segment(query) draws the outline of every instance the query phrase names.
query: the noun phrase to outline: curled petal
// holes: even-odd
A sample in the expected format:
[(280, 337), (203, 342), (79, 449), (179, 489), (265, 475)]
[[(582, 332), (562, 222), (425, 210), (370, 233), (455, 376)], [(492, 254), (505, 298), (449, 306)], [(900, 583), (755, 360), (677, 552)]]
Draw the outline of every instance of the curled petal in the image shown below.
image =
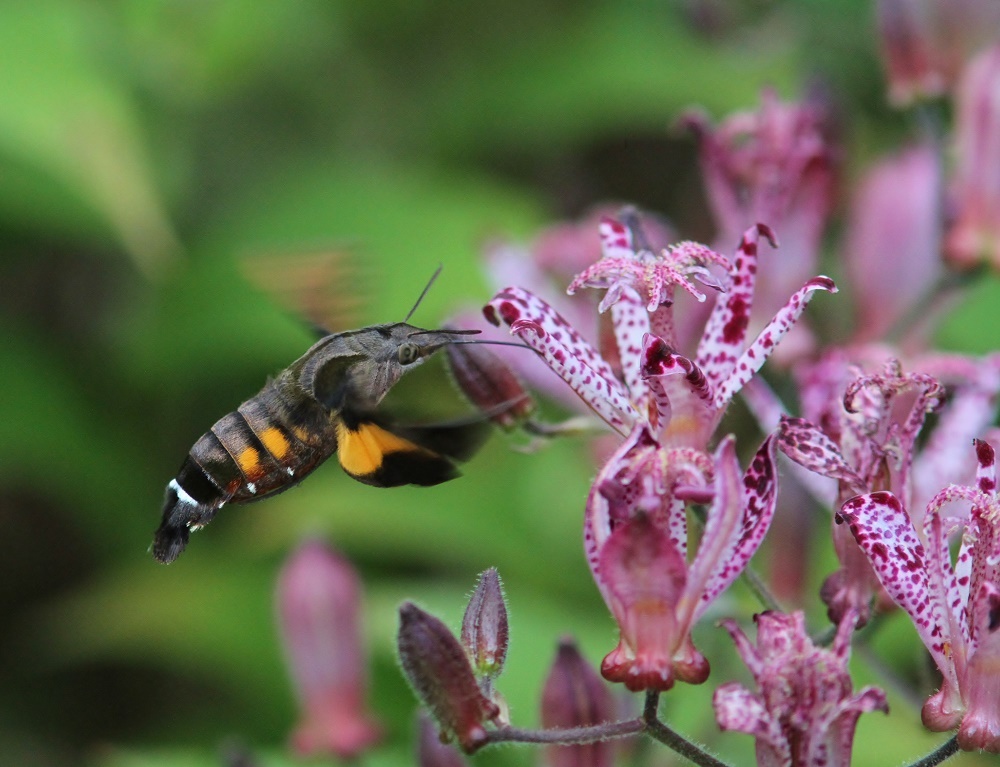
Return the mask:
[(623, 434), (627, 433), (638, 414), (629, 400), (628, 394), (618, 381), (609, 365), (590, 344), (542, 299), (525, 290), (511, 287), (499, 292), (484, 308), (484, 314), (489, 321), (497, 325), (503, 320), (526, 343), (538, 352), (548, 365), (600, 416), (613, 428)]
[[(728, 683), (718, 687), (713, 696), (713, 706), (717, 722), (721, 730), (740, 732), (751, 735), (758, 740), (758, 765), (791, 765), (791, 749), (787, 739), (782, 732), (780, 723), (769, 714), (764, 702), (760, 697), (738, 683)], [(761, 757), (761, 741), (769, 752), (762, 761)]]
[[(887, 711), (884, 692), (868, 687), (851, 697), (851, 681), (847, 670), (849, 641), (844, 641), (842, 634), (850, 635), (855, 616), (837, 637), (841, 647), (830, 650), (815, 646), (806, 634), (804, 616), (800, 611), (790, 615), (768, 611), (754, 617), (758, 625), (756, 648), (752, 645), (733, 621), (724, 622), (754, 677), (759, 693), (754, 695), (730, 685), (725, 686), (721, 701), (716, 697), (716, 712), (721, 726), (748, 732), (757, 738), (758, 764), (779, 765), (829, 765), (833, 767), (849, 767), (856, 720), (861, 713), (877, 709)], [(746, 705), (745, 712), (733, 711), (733, 703)]]

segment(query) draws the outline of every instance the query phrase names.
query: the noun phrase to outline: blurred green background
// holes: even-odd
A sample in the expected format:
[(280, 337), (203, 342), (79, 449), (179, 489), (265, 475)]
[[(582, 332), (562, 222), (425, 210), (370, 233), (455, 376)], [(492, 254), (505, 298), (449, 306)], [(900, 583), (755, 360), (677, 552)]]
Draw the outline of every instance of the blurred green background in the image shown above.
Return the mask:
[[(527, 239), (548, 221), (580, 214), (599, 201), (628, 201), (669, 216), (684, 238), (712, 239), (691, 138), (669, 130), (682, 108), (700, 104), (717, 120), (732, 110), (754, 107), (765, 84), (789, 99), (819, 81), (841, 110), (848, 174), (911, 130), (905, 119), (886, 110), (869, 2), (510, 0), (501, 3), (194, 0), (51, 1), (0, 4), (0, 402), (0, 765), (217, 765), (223, 743), (242, 743), (263, 765), (291, 764), (283, 743), (297, 716), (273, 626), (273, 584), (282, 560), (304, 534), (320, 533), (355, 562), (365, 581), (372, 668), (372, 706), (389, 729), (386, 744), (361, 761), (373, 765), (412, 764), (413, 699), (393, 659), (397, 604), (410, 597), (456, 626), (478, 571), (498, 565), (510, 602), (512, 646), (501, 687), (519, 725), (537, 724), (538, 694), (559, 635), (573, 633), (596, 664), (618, 636), (583, 562), (579, 519), (594, 466), (586, 443), (566, 440), (530, 456), (513, 451), (499, 435), (465, 469), (464, 479), (433, 489), (372, 490), (327, 465), (295, 491), (255, 507), (227, 509), (173, 567), (156, 566), (146, 550), (159, 516), (163, 488), (198, 435), (306, 349), (311, 335), (295, 317), (246, 276), (246, 259), (265, 254), (279, 273), (283, 254), (345, 252), (330, 289), (343, 322), (355, 324), (401, 320), (437, 263), (445, 270), (413, 321), (431, 327), (461, 304), (481, 304), (491, 293), (481, 273), (482, 244), (493, 236)], [(716, 670), (709, 685), (672, 691), (663, 703), (667, 720), (741, 765), (753, 759), (749, 736), (718, 736), (707, 705), (714, 684), (742, 676), (725, 635), (706, 620), (697, 639)], [(923, 733), (912, 705), (893, 699), (893, 717), (861, 719), (856, 764), (897, 763), (924, 753), (943, 738)], [(403, 381), (400, 396), (432, 414), (463, 411), (436, 362)], [(477, 764), (537, 764), (533, 751), (506, 749), (476, 757)], [(718, 611), (747, 618), (757, 607), (739, 584)], [(912, 629), (900, 619), (880, 639), (914, 644)], [(637, 757), (644, 764), (674, 764), (668, 752), (654, 749)], [(857, 685), (876, 679), (859, 663)], [(951, 334), (974, 348), (987, 341)]]

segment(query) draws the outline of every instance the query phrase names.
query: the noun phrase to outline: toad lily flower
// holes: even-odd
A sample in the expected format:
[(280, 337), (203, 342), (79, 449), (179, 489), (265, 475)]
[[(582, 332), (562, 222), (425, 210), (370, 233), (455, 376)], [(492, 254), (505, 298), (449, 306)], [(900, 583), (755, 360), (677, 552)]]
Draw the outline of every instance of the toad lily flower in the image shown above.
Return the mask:
[(734, 621), (724, 619), (722, 623), (735, 642), (739, 653), (755, 679), (758, 689), (757, 694), (737, 683), (727, 683), (716, 690), (713, 700), (717, 721), (722, 729), (748, 733), (756, 737), (756, 754), (758, 767), (811, 767), (815, 765), (849, 767), (856, 723), (861, 714), (875, 710), (888, 711), (885, 695), (879, 688), (867, 687), (854, 695), (847, 667), (856, 615), (850, 612), (839, 627), (831, 649), (816, 647), (806, 633), (803, 613), (787, 615), (768, 611), (757, 616), (757, 647), (753, 645)]
[[(782, 417), (779, 429), (779, 444), (783, 452), (805, 468), (838, 481), (837, 507), (855, 494), (891, 489), (908, 501), (911, 494), (910, 475), (916, 439), (927, 415), (938, 407), (945, 391), (930, 375), (914, 373), (904, 375), (898, 360), (889, 360), (879, 374), (864, 376), (854, 367), (858, 377), (848, 385), (842, 399), (838, 399), (835, 390), (840, 388), (838, 381), (826, 397), (827, 406), (815, 418), (822, 428), (803, 418)], [(834, 525), (834, 542), (841, 568), (824, 582), (821, 592), (831, 620), (839, 624), (849, 609), (858, 612), (862, 626), (868, 621), (871, 598), (879, 587), (870, 567), (843, 526)]]
[[(503, 289), (483, 310), (489, 320), (508, 324), (610, 426), (626, 438), (599, 472), (586, 503), (585, 549), (594, 578), (622, 633), (619, 645), (602, 663), (603, 676), (633, 689), (669, 689), (676, 679), (697, 684), (708, 678), (708, 664), (689, 641), (693, 623), (719, 594), (738, 576), (758, 547), (773, 515), (776, 493), (773, 439), (767, 439), (741, 478), (732, 436), (723, 440), (712, 456), (706, 448), (731, 398), (758, 371), (781, 337), (791, 328), (816, 290), (836, 291), (831, 279), (815, 276), (791, 298), (750, 345), (745, 344), (753, 296), (759, 235), (774, 240), (769, 228), (759, 224), (744, 233), (733, 264), (701, 244), (682, 243), (656, 254), (638, 245), (642, 235), (614, 219), (601, 221), (603, 258), (575, 279), (569, 290), (585, 285), (607, 289), (600, 309), (610, 309), (618, 357), (607, 361), (544, 300), (520, 288)], [(693, 360), (675, 351), (673, 300), (676, 287), (705, 300), (694, 279), (720, 292)], [(686, 501), (710, 504), (705, 531), (697, 552), (688, 563)], [(728, 283), (725, 287), (707, 268), (711, 265), (726, 267)]]
[[(691, 111), (682, 122), (693, 130), (698, 141), (704, 186), (718, 231), (717, 243), (729, 244), (738, 240), (742, 232), (756, 221), (767, 221), (782, 234), (783, 247), (761, 262), (762, 275), (755, 298), (764, 318), (777, 311), (788, 295), (814, 273), (819, 260), (820, 240), (833, 204), (838, 149), (830, 138), (831, 111), (815, 97), (799, 102), (781, 102), (774, 91), (764, 90), (758, 110), (734, 113), (713, 127), (704, 115)], [(812, 349), (811, 337), (801, 325), (778, 353), (790, 360)]]
[[(949, 485), (929, 502), (919, 535), (899, 498), (885, 491), (854, 497), (842, 506), (839, 518), (846, 523), (892, 599), (910, 615), (920, 636), (943, 676), (942, 688), (925, 703), (922, 713), (923, 723), (934, 732), (958, 728), (958, 743), (965, 750), (983, 749), (1000, 754), (1000, 495), (997, 491), (995, 450), (986, 441), (975, 441), (978, 464), (976, 487)], [(949, 550), (949, 538), (961, 531), (962, 543), (954, 564)], [(957, 501), (972, 504), (968, 514), (948, 513)]]

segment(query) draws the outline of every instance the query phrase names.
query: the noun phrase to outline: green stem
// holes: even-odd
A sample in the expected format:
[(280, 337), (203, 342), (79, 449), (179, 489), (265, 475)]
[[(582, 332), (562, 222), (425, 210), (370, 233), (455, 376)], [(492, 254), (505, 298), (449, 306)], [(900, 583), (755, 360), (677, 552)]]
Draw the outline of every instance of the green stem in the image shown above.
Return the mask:
[(667, 726), (657, 718), (659, 698), (659, 692), (651, 690), (646, 692), (646, 697), (642, 720), (645, 724), (645, 732), (651, 737), (669, 747), (677, 753), (700, 767), (729, 767), (726, 763), (717, 759), (692, 742), (687, 740)]

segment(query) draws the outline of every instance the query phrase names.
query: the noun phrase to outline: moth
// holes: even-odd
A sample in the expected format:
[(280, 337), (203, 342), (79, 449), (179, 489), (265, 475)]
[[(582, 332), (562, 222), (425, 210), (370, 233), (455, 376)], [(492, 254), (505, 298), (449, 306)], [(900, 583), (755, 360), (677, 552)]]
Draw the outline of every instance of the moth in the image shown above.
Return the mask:
[(176, 475), (167, 485), (160, 527), (155, 532), (151, 550), (155, 560), (168, 565), (185, 549), (191, 532), (207, 525), (226, 504), (243, 504), (270, 497), (297, 484), (335, 452), (345, 472), (358, 481), (378, 487), (407, 485), (432, 486), (458, 476), (454, 460), (467, 460), (486, 436), (483, 420), (448, 425), (396, 427), (377, 412), (378, 405), (401, 377), (440, 349), (478, 331), (422, 329), (407, 323), (416, 305), (402, 322), (377, 325), (326, 335), (234, 411), (220, 418), (192, 447)]

